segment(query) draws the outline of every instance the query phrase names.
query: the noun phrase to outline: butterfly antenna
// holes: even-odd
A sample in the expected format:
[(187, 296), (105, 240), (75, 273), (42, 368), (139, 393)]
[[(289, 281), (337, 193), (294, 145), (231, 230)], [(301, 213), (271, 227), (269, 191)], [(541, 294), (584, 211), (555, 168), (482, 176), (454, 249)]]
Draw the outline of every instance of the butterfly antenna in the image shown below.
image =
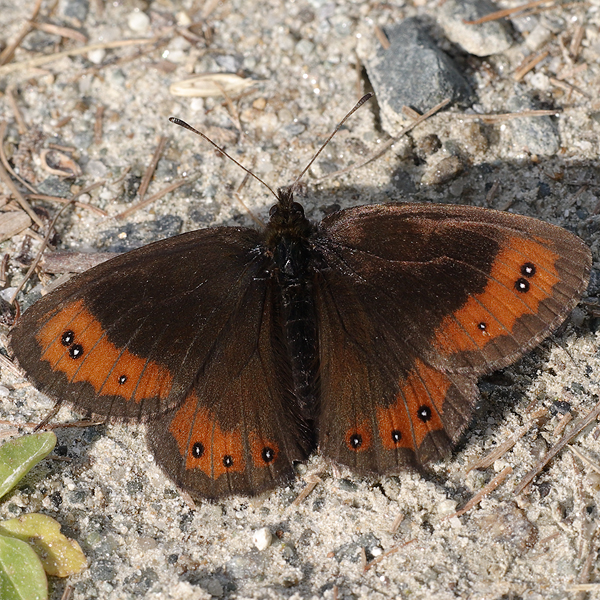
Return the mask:
[(176, 117), (170, 117), (169, 121), (182, 127), (196, 134), (206, 140), (214, 147), (225, 157), (229, 159), (248, 174), (258, 181), (268, 189), (279, 202), (279, 197), (275, 191), (264, 181), (240, 163), (226, 152), (207, 136), (184, 121)]
[(320, 154), (346, 121), (365, 103), (373, 96), (373, 93), (366, 93), (338, 124), (307, 165), (294, 182), (289, 188), (292, 192), (296, 189), (300, 181)]

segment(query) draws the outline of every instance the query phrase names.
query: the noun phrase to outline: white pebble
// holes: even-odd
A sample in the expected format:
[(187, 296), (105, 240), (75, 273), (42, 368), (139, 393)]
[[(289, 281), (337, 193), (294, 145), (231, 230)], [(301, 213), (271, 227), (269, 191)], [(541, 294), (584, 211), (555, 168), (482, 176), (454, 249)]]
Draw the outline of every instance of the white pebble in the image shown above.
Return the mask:
[(181, 27), (187, 27), (192, 24), (192, 21), (186, 12), (182, 11), (181, 11), (176, 14), (176, 17), (177, 25)]
[(88, 60), (94, 64), (101, 64), (104, 59), (106, 55), (106, 50), (102, 48), (97, 48), (99, 49), (91, 50), (88, 54)]
[(253, 542), (257, 549), (260, 551), (264, 550), (269, 547), (272, 541), (272, 534), (268, 528), (264, 527), (256, 531), (253, 536)]
[(190, 103), (190, 109), (195, 112), (203, 111), (204, 109), (204, 100), (201, 98), (193, 98)]
[(138, 10), (134, 10), (128, 17), (128, 25), (131, 30), (138, 33), (142, 33), (146, 32), (150, 25), (150, 18), (145, 13)]
[(17, 288), (15, 287), (4, 288), (0, 293), (0, 297), (4, 300), (8, 302), (11, 301), (14, 294)]

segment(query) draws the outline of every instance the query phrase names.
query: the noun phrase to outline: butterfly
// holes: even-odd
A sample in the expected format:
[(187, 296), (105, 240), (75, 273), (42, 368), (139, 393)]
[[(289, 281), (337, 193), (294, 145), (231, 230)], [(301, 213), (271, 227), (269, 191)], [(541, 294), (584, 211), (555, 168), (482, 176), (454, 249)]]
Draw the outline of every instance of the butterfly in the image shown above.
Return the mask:
[(314, 450), (360, 474), (389, 474), (446, 457), (469, 423), (479, 398), (477, 378), (511, 364), (537, 345), (562, 323), (587, 288), (591, 265), (591, 252), (579, 238), (562, 228), (529, 217), (469, 206), (394, 203), (353, 207), (326, 216), (319, 224), (308, 220), (291, 187), (280, 188), (267, 225), (261, 230), (238, 227), (216, 227), (185, 233), (123, 254), (76, 276), (26, 310), (12, 330), (11, 345), (19, 362), (37, 389), (89, 416), (146, 423), (149, 448), (168, 477), (193, 496), (208, 498), (258, 494), (294, 477), (294, 462), (306, 460)]

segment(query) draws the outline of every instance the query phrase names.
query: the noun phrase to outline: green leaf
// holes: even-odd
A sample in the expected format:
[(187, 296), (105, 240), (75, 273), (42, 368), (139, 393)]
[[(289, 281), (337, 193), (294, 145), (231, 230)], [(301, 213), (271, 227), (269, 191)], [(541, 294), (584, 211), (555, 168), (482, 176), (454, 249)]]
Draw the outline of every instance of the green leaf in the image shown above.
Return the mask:
[(28, 471), (51, 452), (56, 443), (56, 435), (52, 432), (38, 434), (26, 435), (11, 441), (7, 442), (0, 447), (0, 498), (16, 485)]
[(66, 577), (81, 572), (87, 565), (86, 558), (77, 542), (60, 533), (60, 524), (54, 519), (46, 515), (34, 513), (0, 523), (0, 535), (12, 536), (28, 543), (35, 551), (39, 557), (47, 574), (59, 577)]
[(40, 560), (29, 544), (18, 539), (0, 535), (0, 599), (5, 600), (46, 600), (48, 596), (46, 576)]

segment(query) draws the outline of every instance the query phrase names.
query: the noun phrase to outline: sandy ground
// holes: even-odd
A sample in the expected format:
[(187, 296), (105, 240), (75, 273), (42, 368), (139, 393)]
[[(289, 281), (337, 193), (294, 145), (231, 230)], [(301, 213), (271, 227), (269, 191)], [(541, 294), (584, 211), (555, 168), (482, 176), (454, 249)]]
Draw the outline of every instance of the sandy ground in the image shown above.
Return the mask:
[[(69, 208), (57, 221), (58, 247), (74, 251), (121, 250), (180, 232), (216, 224), (253, 224), (234, 194), (245, 177), (197, 138), (167, 122), (171, 114), (197, 125), (273, 186), (291, 182), (354, 101), (370, 86), (363, 67), (376, 40), (375, 29), (415, 15), (431, 27), (432, 36), (457, 63), (476, 93), (476, 102), (466, 110), (454, 107), (426, 122), (371, 165), (317, 184), (314, 178), (350, 164), (375, 151), (389, 138), (376, 100), (361, 109), (331, 143), (310, 174), (302, 201), (310, 218), (318, 220), (335, 207), (387, 201), (431, 201), (509, 209), (567, 227), (584, 238), (597, 261), (600, 188), (600, 67), (600, 2), (572, 3), (511, 24), (512, 47), (493, 57), (478, 58), (450, 43), (435, 24), (438, 2), (225, 1), (214, 6), (166, 0), (101, 3), (68, 0), (51, 9), (44, 2), (38, 21), (78, 29), (87, 39), (69, 40), (39, 29), (29, 34), (16, 52), (15, 63), (88, 44), (159, 36), (149, 44), (106, 49), (0, 72), (0, 111), (8, 126), (4, 145), (10, 157), (21, 148), (21, 172), (45, 194), (66, 196), (98, 181), (105, 182), (81, 199), (107, 212), (103, 217), (85, 207)], [(515, 365), (480, 382), (482, 402), (471, 429), (451, 459), (424, 472), (369, 480), (332, 468), (322, 457), (313, 456), (294, 483), (255, 499), (235, 498), (191, 507), (153, 462), (146, 448), (143, 428), (117, 425), (58, 430), (60, 453), (71, 461), (44, 461), (0, 506), (0, 519), (38, 510), (55, 517), (86, 552), (90, 568), (70, 581), (73, 599), (170, 598), (422, 598), (524, 599), (576, 597), (575, 585), (597, 581), (599, 472), (565, 448), (520, 496), (513, 492), (526, 473), (570, 427), (560, 409), (569, 408), (575, 418), (593, 409), (600, 391), (597, 321), (590, 307), (583, 304), (554, 338)], [(533, 108), (557, 110), (557, 117), (546, 118), (559, 143), (549, 157), (532, 153), (517, 135), (527, 124), (507, 120), (483, 121), (462, 113), (497, 114), (514, 110), (514, 95), (527, 95)], [(200, 99), (172, 95), (169, 86), (196, 73), (240, 73), (254, 82), (229, 104), (220, 97)], [(4, 368), (1, 416), (16, 424), (41, 420), (53, 403)], [(162, 135), (168, 139), (147, 197), (191, 174), (196, 179), (122, 220), (114, 218), (135, 201), (139, 182)], [(40, 152), (51, 143), (75, 148), (70, 155), (83, 171), (75, 180), (53, 176), (41, 166)], [(16, 38), (35, 3), (0, 1), (0, 37), (5, 44)], [(265, 219), (273, 198), (252, 180), (239, 193), (248, 208)], [(488, 468), (467, 472), (467, 466), (500, 445), (525, 423), (530, 425), (514, 445)], [(593, 462), (600, 462), (598, 431), (593, 424), (576, 437), (573, 445)], [(507, 479), (465, 515), (451, 515), (509, 466)], [(41, 243), (18, 234), (2, 244), (2, 253), (33, 256)], [(436, 181), (436, 163), (452, 155), (463, 170)], [(542, 62), (516, 82), (515, 70), (547, 51)], [(252, 537), (266, 527), (275, 541), (260, 551)], [(321, 480), (303, 502), (292, 503), (315, 474)], [(37, 278), (20, 298), (25, 306), (40, 295)], [(51, 599), (60, 599), (67, 582), (51, 580)], [(21, 280), (24, 270), (13, 260), (9, 273), (12, 285)], [(435, 132), (442, 146), (434, 155), (426, 149)], [(56, 420), (71, 422), (78, 416), (62, 408)], [(34, 201), (53, 216), (57, 204)], [(18, 131), (16, 105), (28, 134)], [(589, 293), (594, 301), (598, 291), (596, 275)], [(530, 422), (540, 408), (549, 409), (545, 416)]]

